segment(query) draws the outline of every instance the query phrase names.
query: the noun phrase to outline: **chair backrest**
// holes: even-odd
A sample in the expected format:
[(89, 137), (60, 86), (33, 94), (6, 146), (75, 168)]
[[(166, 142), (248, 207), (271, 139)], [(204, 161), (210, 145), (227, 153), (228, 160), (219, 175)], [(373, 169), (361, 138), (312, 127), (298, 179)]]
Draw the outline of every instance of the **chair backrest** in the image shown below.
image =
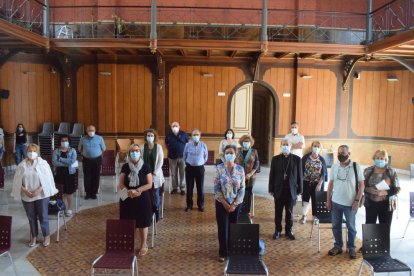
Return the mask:
[(390, 255), (390, 230), (388, 224), (362, 224), (362, 237), (363, 241), (362, 242), (362, 250), (363, 258), (366, 259), (388, 256)]
[(60, 134), (69, 134), (70, 132), (70, 123), (68, 122), (61, 122), (59, 126), (59, 128), (57, 132)]
[(10, 216), (0, 216), (0, 251), (3, 250), (9, 250), (11, 246), (11, 235), (12, 217)]
[(44, 124), (43, 122), (42, 133), (44, 135), (49, 134), (47, 135), (52, 135), (54, 131), (54, 126), (53, 122), (45, 122)]
[(106, 253), (112, 252), (113, 253), (129, 253), (134, 254), (135, 249), (134, 248), (135, 220), (124, 220), (108, 219), (106, 226)]
[(168, 158), (164, 158), (162, 168), (163, 173), (164, 177), (169, 177), (170, 175), (169, 165), (169, 161)]
[(327, 200), (327, 192), (325, 191), (317, 191), (315, 195), (316, 207), (315, 213), (316, 211), (316, 217), (321, 216), (326, 217), (331, 216), (331, 214), (330, 210), (328, 210), (326, 206)]
[(104, 152), (102, 158), (102, 162), (101, 175), (115, 175), (115, 160), (114, 151), (112, 150), (108, 150)]
[(131, 144), (131, 140), (129, 139), (117, 139), (116, 141), (118, 145), (119, 149), (119, 151), (123, 152), (127, 152), (129, 148), (129, 147)]
[(84, 125), (81, 123), (75, 123), (73, 127), (73, 129), (71, 135), (74, 136), (82, 136), (84, 133)]
[(133, 143), (136, 144), (141, 145), (145, 143), (145, 139), (143, 138), (137, 138), (133, 140)]
[(259, 224), (230, 224), (229, 242), (228, 251), (228, 256), (259, 256), (259, 250), (260, 252), (259, 243)]
[(413, 217), (414, 217), (414, 192), (410, 192), (410, 216)]
[(212, 151), (208, 151), (208, 156), (207, 160), (206, 165), (213, 165), (215, 164), (214, 151), (215, 150), (210, 150)]

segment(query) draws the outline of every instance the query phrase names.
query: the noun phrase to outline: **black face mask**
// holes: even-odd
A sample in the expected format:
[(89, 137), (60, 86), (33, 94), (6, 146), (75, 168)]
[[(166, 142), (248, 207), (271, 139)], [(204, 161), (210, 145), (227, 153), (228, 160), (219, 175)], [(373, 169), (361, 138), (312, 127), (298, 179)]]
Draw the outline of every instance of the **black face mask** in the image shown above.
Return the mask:
[(342, 163), (346, 161), (349, 157), (349, 155), (345, 155), (345, 156), (341, 154), (338, 154), (338, 160)]

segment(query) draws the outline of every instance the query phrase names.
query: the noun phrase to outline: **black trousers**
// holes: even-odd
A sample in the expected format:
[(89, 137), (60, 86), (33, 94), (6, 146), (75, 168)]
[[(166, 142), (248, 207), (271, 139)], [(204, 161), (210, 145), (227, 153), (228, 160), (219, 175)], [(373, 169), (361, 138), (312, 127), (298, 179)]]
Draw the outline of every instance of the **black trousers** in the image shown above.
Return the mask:
[(293, 210), (294, 202), (291, 198), (291, 195), (289, 190), (287, 189), (283, 189), (281, 194), (278, 199), (274, 198), (275, 206), (275, 224), (276, 232), (282, 232), (282, 225), (283, 209), (285, 209), (285, 232), (287, 233), (292, 231), (293, 221)]
[(219, 257), (226, 257), (228, 253), (228, 242), (230, 223), (237, 223), (241, 208), (241, 204), (237, 206), (234, 212), (228, 213), (225, 209), (221, 202), (215, 200), (216, 214), (216, 218), (218, 230), (219, 250)]
[(98, 193), (100, 177), (101, 167), (102, 161), (102, 157), (92, 158), (88, 159), (88, 158), (83, 157), (83, 165), (84, 181), (84, 185), (85, 191), (87, 196), (93, 196), (97, 194)]
[(366, 207), (365, 205), (366, 213), (366, 224), (373, 224), (377, 223), (377, 217), (379, 221), (379, 223), (383, 223), (388, 225), (390, 230), (393, 215), (393, 211), (389, 211), (389, 202), (388, 200), (377, 202), (371, 201), (370, 199), (366, 198)]
[[(316, 212), (316, 187), (318, 184), (318, 182), (315, 182), (303, 181), (303, 188), (302, 201), (305, 202), (309, 202), (309, 199), (311, 199), (312, 213), (313, 216), (315, 216)], [(324, 189), (324, 183), (322, 183), (321, 190), (322, 192)]]
[(252, 198), (253, 194), (252, 191), (253, 187), (246, 187), (245, 189), (245, 193), (243, 201), (243, 207), (242, 211), (245, 215), (246, 214), (250, 213), (251, 207)]
[(197, 191), (197, 204), (198, 208), (204, 208), (204, 181), (205, 169), (203, 165), (201, 166), (192, 166), (187, 164), (185, 169), (186, 189), (187, 190), (186, 199), (187, 207), (192, 208), (193, 206), (193, 198), (194, 182), (196, 183)]

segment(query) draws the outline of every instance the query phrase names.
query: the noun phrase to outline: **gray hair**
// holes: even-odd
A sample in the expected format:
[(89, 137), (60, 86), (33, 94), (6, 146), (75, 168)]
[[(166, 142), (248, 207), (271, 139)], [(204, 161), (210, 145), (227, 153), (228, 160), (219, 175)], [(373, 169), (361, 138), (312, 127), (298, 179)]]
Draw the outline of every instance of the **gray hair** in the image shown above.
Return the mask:
[(192, 133), (195, 131), (198, 131), (200, 134), (201, 136), (201, 131), (197, 128), (193, 128)]
[(288, 142), (289, 145), (291, 145), (291, 142), (287, 139), (282, 139), (280, 144), (282, 145), (284, 142)]
[(338, 148), (338, 150), (342, 148), (343, 150), (344, 148), (347, 152), (351, 152), (351, 149), (349, 145), (340, 145)]

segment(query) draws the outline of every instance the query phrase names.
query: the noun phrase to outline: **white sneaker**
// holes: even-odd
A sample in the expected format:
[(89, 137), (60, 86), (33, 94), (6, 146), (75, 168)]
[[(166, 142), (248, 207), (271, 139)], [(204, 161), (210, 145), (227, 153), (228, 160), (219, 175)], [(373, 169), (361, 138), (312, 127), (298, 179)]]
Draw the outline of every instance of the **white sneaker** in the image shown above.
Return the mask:
[(65, 213), (66, 217), (71, 217), (73, 214), (72, 210), (66, 210)]
[(306, 224), (307, 218), (306, 216), (302, 216), (301, 222), (302, 224)]

